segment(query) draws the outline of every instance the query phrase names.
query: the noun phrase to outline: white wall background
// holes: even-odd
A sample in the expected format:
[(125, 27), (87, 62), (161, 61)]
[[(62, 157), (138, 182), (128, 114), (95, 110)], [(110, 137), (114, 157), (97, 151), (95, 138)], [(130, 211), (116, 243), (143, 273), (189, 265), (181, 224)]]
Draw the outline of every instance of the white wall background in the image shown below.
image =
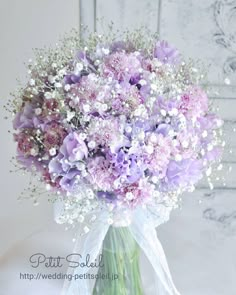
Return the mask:
[[(28, 0), (0, 0), (0, 86), (1, 110), (0, 121), (1, 139), (0, 152), (1, 173), (0, 182), (1, 187), (0, 198), (0, 295), (20, 295), (43, 294), (43, 290), (47, 290), (47, 294), (58, 294), (62, 282), (33, 282), (29, 283), (19, 280), (19, 271), (29, 270), (27, 259), (32, 253), (46, 251), (56, 255), (71, 252), (71, 233), (66, 234), (62, 228), (54, 224), (52, 217), (52, 209), (45, 199), (37, 208), (29, 202), (20, 203), (16, 200), (19, 194), (27, 185), (28, 177), (9, 172), (12, 167), (9, 162), (16, 149), (11, 136), (7, 131), (12, 128), (10, 122), (3, 119), (6, 115), (2, 109), (8, 98), (9, 94), (17, 85), (15, 77), (25, 80), (25, 69), (23, 62), (32, 57), (32, 48), (56, 43), (59, 37), (74, 27), (80, 28), (80, 21), (92, 30), (104, 31), (108, 22), (113, 21), (116, 28), (135, 28), (145, 24), (153, 32), (158, 31), (161, 37), (176, 45), (185, 56), (203, 60), (209, 67), (209, 82), (213, 87), (211, 97), (219, 107), (219, 112), (225, 120), (226, 140), (229, 146), (226, 150), (224, 161), (224, 169), (213, 191), (209, 191), (203, 182), (195, 193), (184, 197), (182, 209), (174, 212), (171, 221), (157, 230), (166, 252), (176, 285), (183, 295), (236, 295), (236, 202), (235, 195), (236, 189), (235, 172), (236, 160), (235, 155), (236, 137), (233, 130), (236, 126), (236, 0), (230, 0), (122, 0), (49, 0), (32, 1)], [(230, 79), (231, 83), (228, 87), (224, 81), (226, 77)], [(103, 25), (95, 20), (103, 18)], [(227, 171), (232, 167), (232, 172)]]

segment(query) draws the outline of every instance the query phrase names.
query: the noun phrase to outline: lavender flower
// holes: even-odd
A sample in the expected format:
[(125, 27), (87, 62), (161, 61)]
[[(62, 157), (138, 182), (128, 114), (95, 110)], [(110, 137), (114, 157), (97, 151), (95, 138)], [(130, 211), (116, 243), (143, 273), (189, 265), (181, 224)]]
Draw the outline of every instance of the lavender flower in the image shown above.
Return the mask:
[(179, 53), (177, 49), (171, 46), (165, 41), (158, 41), (155, 46), (154, 51), (154, 57), (158, 58), (161, 62), (165, 63), (176, 64), (179, 62), (180, 58)]
[(80, 137), (78, 133), (75, 132), (68, 134), (65, 138), (61, 147), (58, 155), (52, 159), (49, 163), (49, 172), (54, 180), (61, 177), (60, 184), (63, 189), (67, 191), (72, 191), (76, 188), (76, 184), (78, 184), (78, 179), (85, 167), (82, 160), (88, 156), (88, 150), (86, 145)]
[(132, 152), (129, 152), (129, 148), (122, 148), (116, 153), (110, 153), (109, 158), (109, 160), (112, 164), (112, 166), (114, 170), (115, 175), (117, 175), (117, 179), (118, 179), (117, 183), (122, 182), (131, 184), (136, 182), (141, 178), (144, 176), (145, 165), (144, 164), (141, 157), (140, 157), (136, 151), (136, 154), (132, 148)]
[(13, 122), (13, 125), (14, 129), (33, 128), (34, 128), (40, 124), (40, 121), (38, 117), (36, 116), (35, 111), (35, 106), (29, 102), (25, 104), (25, 105), (21, 111), (17, 113)]
[(201, 179), (203, 166), (201, 161), (200, 160), (190, 159), (186, 159), (178, 162), (174, 161), (171, 161), (168, 166), (166, 174), (166, 184), (168, 188), (169, 189), (173, 190), (179, 187), (186, 187), (190, 186), (194, 184), (199, 180)]
[(81, 75), (77, 75), (72, 73), (73, 74), (66, 75), (64, 78), (64, 82), (65, 86), (67, 84), (72, 85), (70, 84), (75, 84), (79, 82), (81, 78)]

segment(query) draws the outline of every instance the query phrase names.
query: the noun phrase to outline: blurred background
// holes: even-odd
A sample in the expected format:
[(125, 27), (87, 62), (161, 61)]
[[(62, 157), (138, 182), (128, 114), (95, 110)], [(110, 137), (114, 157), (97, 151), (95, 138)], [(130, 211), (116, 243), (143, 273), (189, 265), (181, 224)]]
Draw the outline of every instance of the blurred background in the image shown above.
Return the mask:
[[(73, 28), (81, 29), (81, 23), (88, 26), (90, 31), (104, 32), (112, 20), (116, 29), (135, 29), (143, 25), (148, 27), (152, 32), (158, 32), (161, 38), (175, 45), (186, 58), (200, 59), (209, 69), (209, 79), (205, 83), (211, 86), (210, 95), (212, 101), (225, 121), (225, 133), (226, 149), (223, 161), (224, 169), (220, 172), (214, 188), (210, 190), (206, 183), (202, 182), (194, 193), (183, 196), (182, 207), (171, 214), (171, 220), (157, 229), (157, 233), (163, 245), (175, 283), (182, 295), (236, 295), (236, 191), (236, 159), (235, 155), (236, 135), (236, 0), (230, 0), (105, 0), (49, 0), (32, 1), (28, 0), (0, 0), (0, 7), (0, 109), (1, 151), (0, 155), (1, 173), (0, 182), (1, 188), (0, 197), (1, 201), (0, 210), (0, 295), (40, 295), (58, 295), (63, 282), (59, 280), (45, 281), (26, 281), (18, 279), (20, 273), (32, 272), (28, 260), (30, 255), (40, 252), (56, 255), (68, 254), (73, 248), (73, 233), (54, 223), (52, 206), (43, 198), (37, 207), (27, 201), (16, 201), (19, 195), (27, 186), (30, 177), (9, 171), (15, 168), (9, 163), (15, 152), (15, 145), (12, 140), (10, 120), (3, 119), (8, 115), (3, 108), (10, 96), (10, 92), (17, 87), (16, 77), (25, 82), (27, 73), (24, 62), (33, 57), (32, 48), (54, 45), (61, 36)], [(28, 191), (23, 193), (27, 197)]]

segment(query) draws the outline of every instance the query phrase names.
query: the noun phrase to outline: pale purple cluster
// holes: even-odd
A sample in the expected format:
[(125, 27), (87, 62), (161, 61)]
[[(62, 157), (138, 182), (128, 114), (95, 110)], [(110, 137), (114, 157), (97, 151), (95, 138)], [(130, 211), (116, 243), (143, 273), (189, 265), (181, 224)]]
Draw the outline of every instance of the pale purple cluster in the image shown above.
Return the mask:
[(109, 45), (98, 43), (92, 52), (85, 50), (79, 50), (74, 59), (58, 69), (49, 67), (45, 80), (50, 87), (37, 88), (37, 74), (33, 74), (26, 91), (31, 91), (31, 98), (26, 100), (22, 97), (22, 104), (15, 117), (14, 127), (17, 131), (15, 138), (18, 144), (18, 155), (20, 162), (28, 168), (35, 167), (43, 176), (44, 181), (60, 193), (76, 194), (80, 189), (81, 182), (91, 186), (98, 198), (108, 202), (125, 204), (133, 206), (147, 202), (153, 198), (156, 192), (164, 193), (182, 191), (195, 185), (209, 166), (220, 158), (221, 150), (220, 142), (217, 137), (217, 131), (221, 125), (221, 120), (209, 110), (207, 94), (191, 79), (191, 69), (187, 74), (178, 51), (163, 40), (153, 44), (153, 48), (148, 52), (135, 47), (135, 45), (122, 42), (115, 42)]

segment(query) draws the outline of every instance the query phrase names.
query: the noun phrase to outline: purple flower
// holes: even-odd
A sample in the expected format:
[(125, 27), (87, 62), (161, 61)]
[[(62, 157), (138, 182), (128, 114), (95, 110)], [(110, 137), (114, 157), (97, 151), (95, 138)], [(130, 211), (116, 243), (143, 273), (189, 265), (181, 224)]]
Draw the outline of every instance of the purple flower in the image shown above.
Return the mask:
[[(138, 75), (137, 72), (135, 75), (131, 77), (129, 82), (131, 85), (135, 85), (139, 83), (137, 82), (139, 82), (141, 78), (139, 77), (141, 77), (139, 73)], [(140, 87), (141, 89), (141, 84)], [(137, 86), (139, 86), (138, 84)]]
[(60, 152), (67, 158), (69, 162), (73, 162), (80, 161), (84, 158), (87, 158), (88, 154), (88, 150), (86, 145), (77, 132), (72, 132), (65, 137), (62, 147), (60, 148)]
[(107, 44), (98, 43), (96, 46), (95, 54), (95, 58), (100, 59), (107, 55), (108, 55), (109, 51), (110, 53), (109, 46), (105, 45)]
[(81, 78), (81, 75), (71, 74), (69, 74), (64, 77), (64, 83), (66, 84), (71, 84), (69, 85), (74, 84), (75, 84), (79, 82)]
[(122, 148), (116, 153), (110, 153), (109, 156), (109, 160), (112, 164), (114, 170), (114, 174), (117, 175), (117, 178), (120, 178), (123, 182), (131, 184), (137, 181), (141, 178), (142, 178), (144, 174), (145, 166), (143, 165), (141, 157), (139, 157), (138, 152), (133, 150), (129, 154), (129, 152), (128, 148)]
[(92, 62), (91, 60), (85, 51), (79, 51), (78, 53), (77, 51), (76, 58), (78, 60), (83, 61), (83, 63), (87, 65), (91, 63)]
[(112, 201), (116, 200), (116, 195), (113, 193), (112, 192), (98, 191), (97, 194), (98, 198), (103, 199), (101, 198), (108, 200), (108, 201)]
[(134, 47), (132, 43), (130, 42), (118, 41), (116, 41), (112, 43), (110, 47), (110, 51), (112, 52), (125, 51), (129, 52), (135, 49), (134, 48)]
[(165, 41), (158, 41), (154, 49), (154, 57), (158, 58), (161, 62), (166, 63), (172, 64), (176, 64), (179, 62), (180, 58), (179, 53), (177, 49), (171, 46)]
[(68, 191), (72, 191), (77, 188), (78, 184), (78, 181), (77, 176), (81, 175), (80, 174), (80, 171), (77, 170), (79, 169), (73, 168), (71, 169), (70, 169), (68, 173), (64, 174), (60, 181), (60, 186), (64, 189)]
[(204, 159), (205, 159), (209, 162), (213, 162), (221, 159), (222, 153), (222, 149), (218, 147), (213, 148), (211, 151), (207, 151), (203, 158)]
[(218, 120), (216, 116), (211, 114), (209, 114), (203, 117), (198, 118), (197, 121), (200, 125), (201, 130), (209, 130), (207, 129), (212, 130), (210, 129), (215, 130), (213, 129), (218, 128), (217, 125), (217, 120)]
[(90, 160), (87, 166), (88, 172), (87, 180), (99, 190), (108, 191), (112, 190), (112, 187), (115, 180), (115, 176), (111, 167), (111, 163), (105, 158), (102, 156), (97, 156), (97, 157), (90, 159)]
[(147, 120), (138, 120), (134, 123), (133, 128), (132, 136), (133, 134), (133, 136), (137, 135), (141, 131), (148, 132), (146, 131), (151, 131), (153, 129), (153, 125), (151, 121)]
[(35, 169), (40, 172), (44, 171), (43, 170), (43, 164), (47, 165), (48, 163), (45, 161), (42, 162), (44, 163), (38, 161), (36, 157), (32, 156), (25, 156), (22, 152), (18, 151), (17, 154), (16, 159), (19, 164), (23, 166), (29, 171), (34, 171), (34, 169)]
[(194, 184), (199, 180), (201, 179), (202, 175), (202, 167), (203, 169), (202, 163), (200, 160), (192, 159), (185, 159), (183, 160), (178, 162), (174, 161), (170, 161), (170, 162), (167, 169), (166, 176), (166, 184), (167, 188), (173, 190), (171, 189), (183, 188)]
[(139, 179), (143, 177), (144, 173), (144, 165), (142, 165), (141, 161), (139, 161), (138, 157), (135, 156), (137, 155), (131, 155), (129, 159), (130, 162), (129, 167), (128, 174), (126, 178), (128, 183), (131, 184), (137, 182)]
[(145, 102), (150, 95), (151, 91), (151, 86), (148, 84), (141, 86), (140, 91), (141, 97), (142, 97)]
[(106, 57), (103, 67), (103, 73), (105, 76), (114, 78), (121, 82), (122, 81), (128, 81), (132, 78), (130, 77), (136, 76), (139, 74), (139, 70), (141, 66), (141, 63), (138, 57), (133, 53), (128, 54), (123, 52), (115, 52), (110, 55)]
[(168, 113), (172, 111), (174, 110), (172, 109), (177, 109), (177, 111), (179, 107), (179, 103), (178, 101), (174, 99), (166, 100), (163, 96), (159, 96), (154, 106), (154, 112), (159, 114), (160, 110), (164, 110)]
[(86, 145), (82, 139), (80, 139), (79, 134), (74, 131), (66, 136), (61, 147), (58, 155), (52, 159), (49, 163), (49, 172), (54, 180), (61, 176), (60, 184), (63, 189), (67, 191), (73, 191), (78, 183), (78, 179), (84, 167), (83, 163), (81, 161), (88, 156), (88, 150)]
[(88, 53), (87, 55), (87, 53), (83, 51), (79, 51), (76, 56), (76, 60), (82, 61), (84, 66), (87, 70), (82, 70), (81, 72), (81, 76), (83, 76), (87, 75), (91, 72), (96, 72), (96, 67), (95, 69), (93, 61), (90, 57)]
[(14, 129), (32, 128), (37, 127), (41, 123), (35, 114), (35, 109), (33, 105), (31, 103), (27, 102), (23, 108), (19, 113), (17, 113), (15, 118), (13, 122), (13, 125)]
[(163, 136), (167, 136), (170, 130), (171, 130), (171, 126), (168, 124), (163, 123), (159, 125), (158, 126), (156, 130), (155, 130), (158, 134), (162, 134)]

